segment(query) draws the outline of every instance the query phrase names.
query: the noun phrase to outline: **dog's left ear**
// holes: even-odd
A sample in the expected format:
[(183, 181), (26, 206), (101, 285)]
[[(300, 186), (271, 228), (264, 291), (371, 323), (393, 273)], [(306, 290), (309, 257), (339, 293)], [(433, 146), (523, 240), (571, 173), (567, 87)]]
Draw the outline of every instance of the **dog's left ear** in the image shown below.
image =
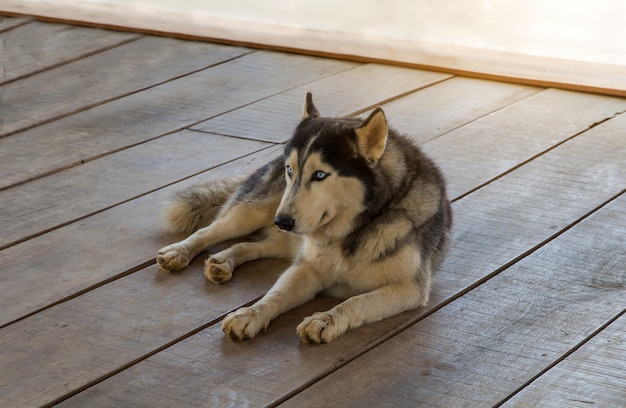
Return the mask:
[(359, 152), (363, 156), (371, 163), (374, 164), (378, 161), (384, 152), (388, 135), (388, 128), (386, 118), (382, 109), (379, 107), (374, 110), (360, 127), (355, 129)]
[(314, 106), (311, 92), (306, 93), (305, 101), (303, 107), (302, 114), (302, 118), (300, 119), (304, 120), (310, 117), (315, 118), (319, 117), (320, 115), (316, 107)]

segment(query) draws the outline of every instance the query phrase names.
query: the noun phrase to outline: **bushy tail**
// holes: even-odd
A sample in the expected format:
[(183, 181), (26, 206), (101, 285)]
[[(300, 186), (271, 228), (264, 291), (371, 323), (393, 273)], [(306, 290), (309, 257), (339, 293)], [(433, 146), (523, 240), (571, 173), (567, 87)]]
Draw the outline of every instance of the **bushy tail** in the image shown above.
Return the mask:
[(164, 224), (163, 229), (165, 233), (183, 233), (190, 234), (201, 228), (210, 224), (215, 218), (225, 203), (246, 178), (245, 174), (228, 178), (190, 186), (190, 187), (175, 194), (170, 200), (166, 207), (163, 217)]

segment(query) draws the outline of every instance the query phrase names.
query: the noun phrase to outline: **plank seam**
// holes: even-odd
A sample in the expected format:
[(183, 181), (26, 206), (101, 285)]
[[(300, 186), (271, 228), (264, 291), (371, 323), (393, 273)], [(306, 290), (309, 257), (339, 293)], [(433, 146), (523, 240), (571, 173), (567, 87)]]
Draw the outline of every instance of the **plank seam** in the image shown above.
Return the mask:
[(277, 144), (267, 144), (269, 145), (259, 149), (237, 157), (227, 161), (182, 178), (132, 197), (128, 198), (116, 203), (94, 211), (79, 217), (66, 221), (62, 223), (30, 235), (18, 239), (9, 243), (0, 246), (0, 251), (37, 237), (64, 227), (71, 224), (116, 207), (139, 198), (155, 192), (187, 179), (214, 169), (232, 162), (239, 159), (247, 157), (251, 155), (274, 147)]
[[(514, 100), (507, 103), (488, 112), (482, 114), (470, 120), (452, 128), (435, 137), (434, 139), (429, 140), (429, 142), (453, 132), (461, 128), (471, 124), (488, 116), (492, 114), (515, 105), (519, 103), (523, 102), (542, 93), (547, 91), (553, 88), (548, 88), (534, 87), (538, 90), (536, 92), (528, 95), (520, 99)], [(488, 182), (489, 183), (496, 180), (495, 179)], [(470, 77), (463, 77), (466, 78), (472, 78)]]
[[(186, 130), (194, 132), (208, 133), (198, 130), (190, 129), (186, 126), (166, 132), (154, 137), (111, 150), (100, 154), (96, 154), (68, 164), (33, 176), (4, 186), (0, 186), (0, 192), (15, 187), (25, 184), (32, 181), (59, 173), (104, 157), (115, 154), (164, 137)], [(215, 134), (215, 135), (238, 139), (245, 139), (237, 136)], [(268, 144), (272, 144), (276, 142), (260, 141)], [(0, 246), (0, 250), (6, 248)], [(199, 174), (210, 169), (201, 171)]]
[(433, 82), (418, 87), (385, 99), (375, 104), (370, 105), (366, 107), (355, 111), (345, 116), (350, 117), (357, 116), (365, 112), (372, 110), (381, 105), (390, 103), (405, 97), (412, 94), (431, 87), (450, 80), (457, 76), (453, 74), (449, 74), (449, 76)]
[[(186, 128), (197, 131), (207, 133), (211, 133), (200, 129), (190, 129), (190, 128), (199, 124), (206, 121), (214, 119), (221, 116), (257, 103), (279, 95), (324, 79), (330, 77), (348, 72), (358, 68), (365, 64), (359, 64), (341, 71), (333, 72), (311, 80), (305, 82), (300, 84), (294, 85), (290, 87), (258, 99), (237, 107), (233, 108), (207, 118), (205, 118), (189, 125)], [(228, 136), (233, 136), (231, 135), (225, 135)]]
[[(454, 78), (454, 76), (450, 76), (418, 87), (382, 100), (378, 102), (352, 112), (342, 116), (345, 117), (351, 117), (356, 116), (373, 109), (381, 105), (392, 102), (422, 90)], [(234, 111), (261, 101), (281, 94), (301, 87), (320, 80), (324, 78), (319, 78), (312, 81), (302, 84), (269, 96), (259, 100), (227, 112), (224, 112), (191, 125), (188, 129), (204, 133), (222, 136), (233, 137), (244, 140), (249, 140), (263, 142), (267, 142), (269, 141), (254, 138), (215, 132), (199, 129), (191, 129), (190, 127), (195, 126), (202, 122), (210, 120), (230, 112)], [(346, 72), (358, 68), (358, 66), (353, 68), (330, 75), (330, 76)], [(282, 142), (278, 142), (278, 144), (286, 144), (286, 140)]]
[[(608, 85), (589, 83), (574, 79), (567, 82), (542, 75), (536, 75), (512, 72), (506, 64), (494, 71), (481, 66), (481, 59), (473, 60), (467, 53), (471, 54), (477, 50), (471, 47), (460, 47), (465, 49), (465, 56), (461, 52), (461, 62), (469, 68), (460, 68), (458, 58), (450, 58), (450, 52), (436, 53), (421, 59), (399, 59), (375, 53), (371, 54), (356, 53), (345, 50), (328, 51), (311, 47), (291, 45), (269, 44), (260, 43), (251, 39), (230, 39), (225, 37), (196, 35), (177, 32), (146, 28), (122, 27), (114, 24), (103, 22), (92, 22), (40, 15), (26, 15), (37, 20), (122, 31), (192, 40), (197, 40), (223, 44), (250, 47), (261, 49), (361, 62), (371, 62), (406, 67), (422, 69), (450, 74), (517, 84), (564, 89), (575, 91), (618, 96), (626, 96), (626, 90), (615, 85)], [(573, 62), (545, 57), (533, 57), (528, 55), (494, 51), (500, 55), (491, 60), (512, 58), (510, 56), (535, 59), (539, 58), (542, 62), (533, 64), (541, 64), (535, 70), (540, 73), (545, 70), (545, 64), (551, 65), (557, 62)], [(26, 16), (22, 13), (5, 11), (0, 13), (10, 16)], [(528, 61), (522, 60), (518, 65), (527, 65)], [(564, 70), (557, 65), (558, 72)], [(588, 67), (585, 72), (593, 69)], [(567, 72), (562, 73), (567, 76)]]
[(512, 167), (491, 179), (490, 179), (470, 190), (458, 196), (455, 200), (459, 200), (464, 198), (483, 188), (487, 185), (502, 178), (533, 161), (539, 157), (553, 150), (583, 134), (590, 130), (623, 114), (626, 113), (626, 110), (622, 110), (593, 123), (586, 128), (565, 139), (538, 153)]
[(93, 50), (61, 62), (42, 67), (36, 70), (16, 77), (5, 81), (0, 81), (0, 86), (6, 85), (50, 70), (58, 68), (91, 56), (92, 56), (133, 42), (145, 37), (141, 35), (137, 35), (130, 38), (122, 40), (118, 42)]
[(91, 285), (60, 299), (35, 310), (6, 323), (0, 325), (0, 329), (2, 329), (18, 322), (26, 319), (48, 309), (76, 298), (124, 277), (128, 276), (153, 264), (157, 261), (153, 259), (139, 264), (134, 267), (114, 276), (105, 279), (95, 284)]
[[(363, 64), (345, 70), (329, 74), (292, 87), (244, 104), (212, 116), (201, 119), (185, 125), (178, 128), (138, 142), (111, 150), (100, 154), (90, 156), (69, 164), (30, 177), (4, 186), (0, 186), (1, 191), (67, 170), (92, 161), (123, 151), (158, 139), (180, 131), (187, 130), (205, 133), (212, 133), (198, 129), (193, 129), (194, 126), (206, 121), (236, 110), (246, 107), (250, 105), (291, 90), (337, 74), (346, 72), (357, 68)], [(213, 133), (214, 134), (222, 136), (230, 137), (249, 140), (256, 140), (233, 135)], [(218, 65), (255, 52), (259, 52), (257, 49), (250, 52), (214, 65)], [(9, 134), (1, 135), (0, 138), (13, 135), (15, 132)], [(276, 143), (261, 140), (261, 142), (270, 143)], [(16, 131), (19, 132), (30, 129), (30, 128)], [(93, 106), (85, 109), (91, 109)], [(158, 83), (156, 86), (162, 85)], [(72, 114), (66, 116), (71, 116)]]
[[(568, 231), (626, 193), (626, 188), (620, 192), (585, 214), (559, 231), (544, 240), (501, 266), (491, 273), (485, 276), (469, 286), (437, 304), (415, 317), (402, 324), (376, 340), (367, 345), (362, 349), (340, 361), (334, 366), (322, 372), (317, 376), (298, 387), (292, 391), (266, 405), (267, 408), (276, 407), (318, 382), (337, 371), (368, 352), (371, 351), (422, 320), (456, 300), (459, 299), (530, 255)], [(537, 376), (514, 393), (516, 393), (539, 377)], [(562, 357), (559, 361), (568, 356), (571, 352)], [(538, 374), (542, 375), (547, 369)], [(556, 363), (553, 363), (548, 369), (552, 367)], [(507, 398), (508, 401), (514, 394)], [(452, 201), (457, 202), (459, 198)], [(592, 336), (598, 334), (594, 332)], [(579, 348), (582, 344), (575, 347)]]
[[(230, 311), (230, 310), (217, 316), (208, 322), (195, 328), (172, 340), (133, 360), (69, 392), (61, 396), (42, 406), (46, 408), (51, 407), (64, 401), (100, 383), (113, 376), (118, 374), (147, 359), (198, 333), (220, 322)], [(252, 305), (263, 296), (257, 296), (238, 307), (244, 307)]]
[(626, 314), (626, 308), (602, 325), (596, 330), (560, 357), (553, 362), (508, 396), (493, 406), (495, 407), (500, 407), (518, 394), (552, 369), (565, 360), (606, 329), (617, 320)]
[[(9, 322), (0, 325), (0, 329), (4, 328), (53, 307), (71, 300), (91, 291), (130, 275), (147, 267), (156, 263), (156, 259), (152, 259), (141, 263), (121, 273), (105, 279), (102, 281), (79, 290), (76, 292), (37, 309)], [(64, 224), (33, 235), (1, 248), (1, 250), (44, 234), (67, 225), (108, 210), (130, 201), (134, 200), (185, 180), (196, 176), (240, 159), (272, 148), (277, 146), (273, 144), (247, 154), (196, 173), (135, 197), (129, 199), (87, 215), (68, 222)]]
[(233, 57), (214, 63), (208, 65), (198, 69), (193, 70), (183, 74), (175, 76), (148, 86), (98, 101), (90, 104), (84, 105), (69, 112), (63, 113), (51, 118), (44, 119), (21, 128), (10, 131), (1, 135), (0, 138), (7, 137), (15, 134), (21, 132), (59, 120), (90, 109), (142, 92), (197, 73), (243, 57), (260, 51), (257, 50), (249, 49), (248, 51)]
[[(21, 27), (28, 24), (32, 23), (36, 21), (35, 19), (29, 18), (22, 22), (12, 26), (2, 29), (0, 29), (0, 34), (10, 31), (16, 28)], [(4, 16), (0, 14), (0, 20), (2, 20)]]

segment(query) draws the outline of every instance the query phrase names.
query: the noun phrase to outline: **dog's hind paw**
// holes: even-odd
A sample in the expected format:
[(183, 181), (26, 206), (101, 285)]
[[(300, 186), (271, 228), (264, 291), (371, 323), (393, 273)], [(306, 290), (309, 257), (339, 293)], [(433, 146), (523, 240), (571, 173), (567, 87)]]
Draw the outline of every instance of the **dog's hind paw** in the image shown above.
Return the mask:
[(266, 328), (269, 323), (270, 322), (265, 320), (257, 310), (251, 307), (243, 307), (233, 312), (228, 314), (222, 323), (222, 329), (229, 339), (236, 341), (239, 341), (255, 337), (261, 330)]
[(342, 328), (338, 323), (338, 319), (329, 313), (325, 312), (319, 312), (305, 318), (297, 327), (297, 332), (299, 336), (304, 343), (312, 343), (316, 344), (325, 343), (329, 343), (345, 332), (347, 328)]
[(231, 280), (233, 272), (233, 268), (232, 264), (229, 259), (225, 259), (218, 256), (212, 256), (206, 260), (204, 274), (212, 283), (219, 284), (227, 282)]
[(172, 244), (161, 249), (158, 253), (156, 260), (161, 268), (167, 271), (172, 272), (181, 270), (188, 266), (189, 262), (191, 261), (189, 252), (182, 244)]

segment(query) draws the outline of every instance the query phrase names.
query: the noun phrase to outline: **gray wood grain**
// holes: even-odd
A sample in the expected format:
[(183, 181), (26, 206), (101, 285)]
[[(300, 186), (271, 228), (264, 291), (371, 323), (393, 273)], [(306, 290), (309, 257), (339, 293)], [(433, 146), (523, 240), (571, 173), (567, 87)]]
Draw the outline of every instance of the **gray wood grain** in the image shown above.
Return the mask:
[[(503, 407), (519, 407), (540, 406), (561, 407), (584, 406), (619, 407), (626, 401), (626, 388), (624, 384), (624, 356), (626, 352), (626, 319), (623, 315), (576, 351), (536, 380), (504, 404)], [(619, 282), (610, 282), (604, 276), (601, 280), (597, 280), (594, 285), (601, 285), (610, 290), (607, 286), (611, 286), (618, 291), (618, 286), (624, 287), (624, 278)]]
[[(283, 405), (287, 407), (328, 405), (357, 407), (375, 399), (377, 406), (495, 406), (590, 335), (600, 326), (624, 310), (626, 302), (622, 293), (626, 280), (623, 268), (626, 256), (622, 249), (626, 223), (622, 216), (626, 208), (626, 195), (621, 197), (539, 250), (444, 308), (425, 318), (379, 347), (307, 389)], [(551, 401), (573, 407), (585, 401), (609, 407), (623, 391), (616, 391), (605, 399), (588, 393), (583, 386), (578, 393), (568, 394), (567, 405), (563, 399), (539, 401), (530, 394), (518, 406), (554, 406)], [(623, 374), (623, 365), (613, 360), (604, 366), (607, 387)], [(568, 385), (600, 378), (581, 374), (572, 376), (571, 372), (566, 376), (573, 379)], [(550, 393), (550, 383), (538, 382), (534, 390)], [(589, 385), (590, 389), (603, 389)]]
[[(623, 189), (625, 152), (620, 139), (626, 117), (622, 116), (607, 122), (551, 151), (454, 204), (456, 218), (454, 249), (439, 275), (432, 302), (427, 308), (406, 313), (350, 332), (331, 344), (318, 347), (300, 345), (294, 329), (302, 317), (329, 305), (314, 302), (286, 314), (273, 322), (266, 333), (249, 342), (233, 343), (226, 340), (217, 325), (208, 327), (196, 336), (187, 339), (67, 401), (64, 406), (79, 406), (97, 401), (102, 406), (125, 397), (137, 405), (183, 403), (192, 405), (207, 401), (212, 405), (244, 404), (263, 405), (278, 401), (302, 387), (307, 389), (287, 403), (293, 406), (362, 406), (368, 401), (395, 406), (402, 403), (447, 406), (465, 402), (481, 404), (496, 401), (519, 387), (523, 382), (574, 344), (578, 336), (551, 338), (552, 332), (545, 333), (545, 345), (530, 357), (510, 351), (515, 347), (523, 347), (525, 337), (517, 338), (518, 330), (511, 331), (511, 340), (498, 349), (496, 340), (483, 350), (478, 339), (509, 335), (508, 328), (518, 321), (514, 314), (531, 304), (530, 315), (519, 320), (519, 331), (549, 330), (554, 323), (546, 316), (556, 313), (566, 327), (569, 323), (566, 305), (587, 290), (574, 272), (580, 264), (580, 259), (569, 262), (569, 254), (580, 252), (580, 237), (590, 233), (580, 225), (564, 236), (541, 250), (542, 257), (531, 256), (474, 290), (342, 368), (342, 362), (353, 358), (382, 338), (407, 323), (419, 319), (448, 299), (472, 287), (508, 262), (538, 246)], [(590, 302), (599, 302), (609, 315), (619, 309), (619, 291), (614, 291), (608, 299), (603, 292), (590, 296)], [(558, 294), (572, 284), (563, 301), (555, 302), (556, 309), (543, 309), (548, 287)], [(601, 313), (581, 327), (582, 334), (603, 322), (607, 315)], [(572, 247), (561, 263), (555, 264), (554, 253)], [(594, 181), (610, 172), (614, 182), (599, 184)], [(607, 224), (592, 224), (595, 238)], [(583, 302), (574, 310), (579, 314), (593, 303)], [(308, 388), (308, 384), (335, 370), (334, 374)], [(200, 383), (220, 385), (196, 392)], [(494, 370), (498, 360), (506, 361), (501, 371)], [(622, 279), (615, 269), (607, 279)], [(166, 379), (176, 380), (164, 389), (160, 388)], [(511, 379), (508, 373), (516, 370), (523, 374)], [(426, 381), (427, 386), (415, 388), (415, 381)], [(419, 339), (427, 339), (422, 348), (415, 346)], [(474, 390), (472, 386), (485, 388), (485, 393)], [(536, 363), (525, 372), (526, 362)], [(623, 234), (622, 224), (613, 233)], [(520, 360), (516, 366), (506, 357)], [(432, 350), (426, 361), (421, 356)], [(365, 396), (352, 398), (353, 392)], [(537, 329), (532, 323), (537, 318)]]
[[(307, 83), (358, 66), (354, 63), (267, 52), (257, 52), (243, 57), (122, 98), (67, 117), (20, 133), (10, 137), (0, 138), (0, 190), (78, 165), (189, 126), (201, 121), (241, 107), (303, 83)], [(216, 47), (209, 53), (215, 61), (239, 55), (246, 50), (234, 47)], [(272, 111), (272, 117), (287, 117), (286, 113), (278, 107)], [(275, 74), (279, 68), (282, 75)], [(169, 64), (178, 64), (175, 59)]]
[[(9, 65), (23, 76), (1, 87), (4, 136), (0, 140), (0, 248), (0, 397), (0, 406), (40, 406), (62, 401), (65, 407), (190, 406), (259, 406), (286, 401), (285, 406), (491, 406), (517, 393), (507, 405), (614, 406), (623, 400), (623, 318), (626, 278), (624, 267), (626, 155), (626, 100), (475, 80), (424, 71), (149, 37), (119, 45), (111, 32), (0, 17), (1, 38), (17, 38), (26, 51)], [(158, 220), (164, 200), (173, 192), (195, 182), (251, 170), (277, 155), (298, 119), (304, 93), (311, 89), (323, 115), (363, 113), (382, 102), (392, 125), (413, 136), (444, 169), (455, 204), (454, 247), (437, 278), (429, 305), (349, 332), (332, 343), (318, 347), (301, 345), (294, 329), (304, 316), (332, 307), (338, 300), (320, 297), (281, 316), (255, 340), (239, 343), (229, 341), (218, 327), (223, 314), (261, 296), (287, 264), (274, 260), (248, 263), (237, 270), (231, 283), (217, 287), (202, 277), (202, 255), (182, 273), (166, 274), (153, 261), (157, 249), (182, 237), (161, 234)]]
[[(204, 165), (215, 166), (197, 176), (119, 205), (80, 221), (0, 251), (0, 260), (5, 264), (20, 264), (20, 273), (15, 273), (9, 268), (0, 270), (0, 307), (2, 311), (0, 326), (62, 300), (101, 283), (142, 267), (147, 263), (154, 263), (157, 249), (185, 237), (162, 234), (160, 217), (168, 198), (177, 191), (195, 183), (239, 173), (248, 173), (261, 166), (266, 162), (282, 153), (282, 148), (270, 148), (224, 164), (204, 158)], [(202, 274), (196, 267), (190, 274)]]
[(243, 54), (250, 51), (244, 49), (221, 46), (212, 44), (151, 37), (145, 37), (138, 40), (23, 79), (0, 86), (0, 92), (4, 95), (3, 108), (3, 124), (0, 130), (0, 136), (9, 134), (60, 118), (136, 92), (210, 66), (220, 62)]
[(139, 39), (140, 35), (127, 33), (41, 22), (32, 22), (26, 25), (16, 27), (9, 31), (0, 32), (0, 41), (3, 45), (2, 57), (3, 65), (3, 76), (0, 76), (0, 85), (39, 72), (86, 57), (93, 54)]
[[(303, 101), (307, 92), (312, 92), (315, 103), (322, 115), (332, 117), (343, 116), (367, 109), (414, 90), (424, 88), (452, 77), (451, 75), (419, 70), (373, 64), (366, 64), (324, 79), (306, 84), (252, 104), (242, 109), (232, 111), (196, 125), (192, 129), (227, 135), (235, 135), (252, 139), (283, 143), (291, 137), (293, 130), (300, 120)], [(278, 111), (285, 113), (280, 116), (274, 115)]]
[(27, 17), (16, 17), (0, 16), (0, 33), (4, 32), (19, 26), (32, 22), (33, 20)]
[(215, 166), (262, 149), (271, 145), (259, 142), (243, 141), (238, 139), (218, 136), (209, 137), (201, 132), (181, 131), (100, 159), (72, 169), (0, 192), (0, 199), (4, 205), (0, 209), (0, 224), (2, 228), (0, 247), (5, 247), (116, 205)]

